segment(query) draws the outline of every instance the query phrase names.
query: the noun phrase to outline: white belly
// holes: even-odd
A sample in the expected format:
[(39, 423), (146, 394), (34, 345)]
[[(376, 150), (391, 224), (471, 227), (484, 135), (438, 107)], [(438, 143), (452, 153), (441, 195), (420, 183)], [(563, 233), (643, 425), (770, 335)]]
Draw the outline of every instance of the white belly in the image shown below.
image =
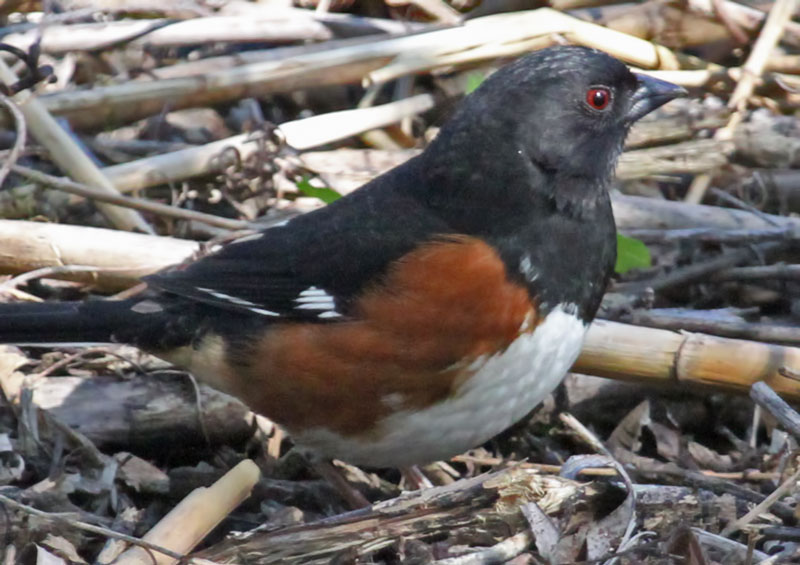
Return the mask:
[(422, 410), (398, 412), (381, 422), (381, 432), (364, 439), (343, 437), (327, 430), (308, 430), (294, 437), (298, 443), (319, 453), (357, 464), (372, 466), (403, 466), (449, 458), (481, 444), (518, 421), (543, 400), (561, 381), (579, 354), (587, 327), (574, 313), (574, 308), (556, 307), (533, 332), (523, 334), (501, 353), (476, 361), (474, 375), (447, 401)]

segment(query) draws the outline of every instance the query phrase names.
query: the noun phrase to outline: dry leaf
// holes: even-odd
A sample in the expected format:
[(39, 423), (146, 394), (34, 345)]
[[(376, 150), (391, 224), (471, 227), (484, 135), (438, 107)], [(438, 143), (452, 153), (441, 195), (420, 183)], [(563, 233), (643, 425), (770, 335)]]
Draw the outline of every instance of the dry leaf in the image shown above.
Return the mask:
[(41, 546), (36, 544), (36, 565), (67, 565), (67, 562), (65, 560), (50, 552)]
[(119, 463), (119, 467), (116, 477), (138, 492), (143, 491), (142, 486), (146, 485), (145, 491), (153, 493), (167, 493), (169, 490), (169, 479), (168, 475), (150, 463), (134, 455), (124, 452), (118, 452), (114, 457)]
[(650, 411), (650, 401), (644, 400), (626, 415), (620, 422), (608, 438), (607, 443), (608, 447), (613, 451), (620, 448), (633, 452), (638, 452), (641, 446), (640, 440), (641, 432), (643, 427), (651, 424)]
[(84, 564), (87, 562), (78, 554), (74, 545), (64, 537), (48, 534), (41, 544), (58, 556), (70, 563)]

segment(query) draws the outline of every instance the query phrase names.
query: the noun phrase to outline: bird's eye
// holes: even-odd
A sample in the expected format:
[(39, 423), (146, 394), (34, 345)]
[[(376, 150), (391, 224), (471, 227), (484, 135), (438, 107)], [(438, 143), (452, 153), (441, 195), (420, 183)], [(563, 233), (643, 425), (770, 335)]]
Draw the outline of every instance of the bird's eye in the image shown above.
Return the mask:
[(605, 110), (608, 106), (611, 100), (611, 94), (608, 88), (601, 87), (596, 87), (588, 90), (586, 96), (586, 102), (593, 110)]

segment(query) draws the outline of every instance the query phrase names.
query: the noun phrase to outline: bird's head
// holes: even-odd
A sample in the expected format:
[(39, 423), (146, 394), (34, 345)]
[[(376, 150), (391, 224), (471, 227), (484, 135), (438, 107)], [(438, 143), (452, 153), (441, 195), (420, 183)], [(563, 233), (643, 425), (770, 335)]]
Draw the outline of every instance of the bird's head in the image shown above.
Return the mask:
[(499, 147), (506, 156), (499, 164), (513, 169), (520, 166), (520, 157), (546, 175), (577, 177), (597, 180), (604, 185), (610, 177), (630, 126), (643, 116), (667, 102), (686, 93), (684, 89), (670, 83), (632, 72), (620, 61), (600, 51), (579, 46), (563, 46), (541, 50), (520, 58), (492, 75), (464, 101), (450, 122), (441, 129), (441, 143), (449, 152), (462, 154), (473, 170), (485, 170), (483, 160), (497, 159)]

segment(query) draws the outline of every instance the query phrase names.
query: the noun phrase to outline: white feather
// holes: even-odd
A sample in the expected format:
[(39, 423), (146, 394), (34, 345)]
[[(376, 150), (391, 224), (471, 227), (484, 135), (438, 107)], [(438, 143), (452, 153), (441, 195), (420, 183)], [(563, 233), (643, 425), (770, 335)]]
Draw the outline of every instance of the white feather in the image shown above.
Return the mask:
[(216, 290), (202, 287), (196, 287), (197, 290), (207, 293), (218, 299), (235, 305), (244, 307), (251, 312), (266, 316), (279, 317), (280, 313), (258, 307), (255, 303), (241, 298), (226, 294)]
[(340, 316), (336, 309), (335, 299), (323, 289), (312, 286), (300, 292), (295, 301), (296, 304), (295, 308), (299, 310), (318, 310), (322, 311), (318, 317), (323, 318), (328, 318)]

